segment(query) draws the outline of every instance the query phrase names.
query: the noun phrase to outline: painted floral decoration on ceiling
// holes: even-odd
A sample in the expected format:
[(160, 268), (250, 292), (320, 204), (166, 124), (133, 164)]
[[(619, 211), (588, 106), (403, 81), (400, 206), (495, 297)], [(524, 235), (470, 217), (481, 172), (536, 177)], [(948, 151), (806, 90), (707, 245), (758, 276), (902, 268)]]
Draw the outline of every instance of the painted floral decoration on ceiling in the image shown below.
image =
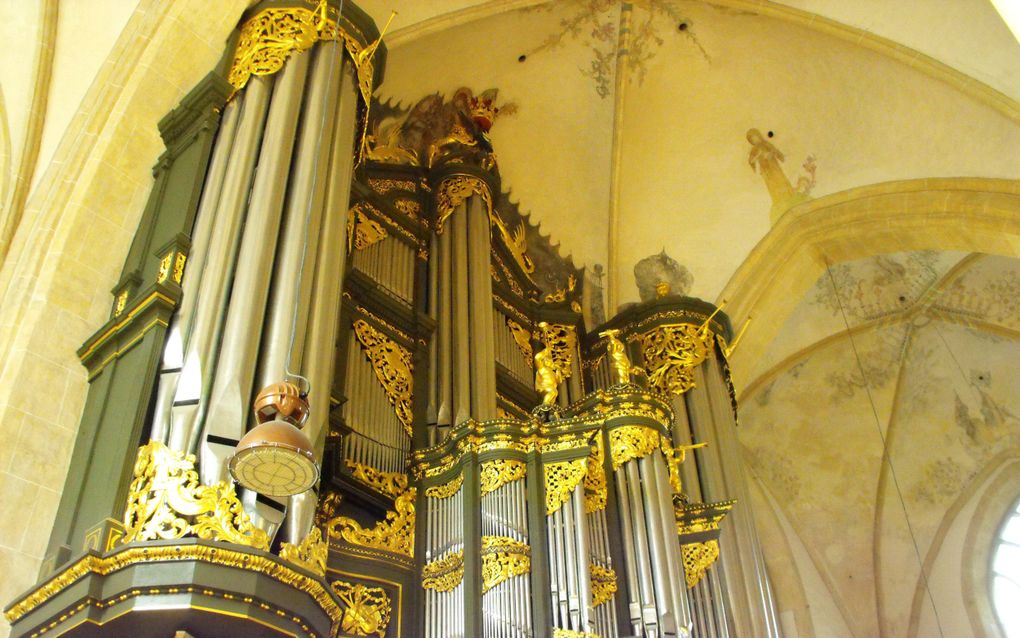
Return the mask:
[(604, 99), (612, 93), (612, 84), (621, 65), (642, 83), (647, 72), (647, 65), (665, 42), (665, 34), (672, 32), (688, 39), (708, 62), (709, 57), (693, 32), (690, 21), (681, 14), (669, 0), (570, 0), (566, 2), (546, 3), (530, 9), (530, 11), (549, 11), (570, 5), (569, 15), (560, 21), (558, 32), (552, 34), (531, 53), (537, 53), (557, 47), (567, 40), (578, 41), (592, 52), (589, 69), (580, 69), (582, 73), (594, 80), (596, 93)]

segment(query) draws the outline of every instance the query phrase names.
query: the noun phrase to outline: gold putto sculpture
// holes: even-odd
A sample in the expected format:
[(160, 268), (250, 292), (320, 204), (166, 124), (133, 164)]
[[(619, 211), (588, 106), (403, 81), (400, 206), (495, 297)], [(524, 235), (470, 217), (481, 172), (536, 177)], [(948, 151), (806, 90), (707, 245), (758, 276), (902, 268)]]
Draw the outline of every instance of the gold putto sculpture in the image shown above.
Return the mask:
[(621, 342), (617, 336), (621, 332), (617, 329), (611, 329), (599, 333), (599, 336), (607, 338), (607, 353), (609, 357), (611, 366), (615, 374), (617, 385), (625, 385), (630, 383), (630, 377), (631, 373), (636, 371), (633, 367), (626, 352), (625, 345)]
[(551, 348), (548, 346), (535, 354), (534, 359), (536, 373), (535, 380), (535, 389), (543, 394), (542, 406), (555, 406), (558, 395), (558, 386), (564, 380), (553, 359)]

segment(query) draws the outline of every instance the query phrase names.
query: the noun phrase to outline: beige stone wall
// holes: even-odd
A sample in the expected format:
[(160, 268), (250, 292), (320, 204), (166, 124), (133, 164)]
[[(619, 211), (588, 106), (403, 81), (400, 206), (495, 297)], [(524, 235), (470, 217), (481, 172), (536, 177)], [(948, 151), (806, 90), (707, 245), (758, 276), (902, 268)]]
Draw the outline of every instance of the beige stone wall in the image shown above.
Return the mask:
[[(155, 124), (219, 61), (225, 40), (247, 3), (243, 0), (217, 1), (217, 12), (210, 12), (206, 0), (143, 0), (137, 4), (120, 3), (128, 9), (125, 23), (66, 122), (52, 112), (30, 113), (30, 117), (54, 118), (54, 127), (43, 136), (57, 141), (51, 158), (39, 167), (37, 182), (31, 191), (11, 249), (0, 270), (0, 441), (0, 512), (0, 601), (7, 602), (34, 583), (49, 537), (87, 388), (85, 373), (75, 355), (76, 348), (107, 319), (111, 303), (109, 290), (114, 285), (152, 183), (151, 168), (163, 148)], [(89, 34), (66, 23), (66, 39), (84, 38)], [(9, 632), (1, 620), (0, 637)]]

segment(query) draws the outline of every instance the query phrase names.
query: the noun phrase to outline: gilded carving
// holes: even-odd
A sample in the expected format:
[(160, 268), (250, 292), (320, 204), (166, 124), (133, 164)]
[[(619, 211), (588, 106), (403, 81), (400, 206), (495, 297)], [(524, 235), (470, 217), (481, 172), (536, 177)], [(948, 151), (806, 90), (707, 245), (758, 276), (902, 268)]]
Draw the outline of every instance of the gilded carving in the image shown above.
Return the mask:
[(618, 591), (616, 571), (594, 563), (590, 565), (590, 576), (592, 596), (592, 608), (597, 607), (612, 600), (613, 596)]
[(355, 249), (362, 250), (387, 238), (388, 234), (386, 230), (382, 225), (366, 216), (359, 210), (354, 218), (354, 223), (353, 244)]
[(463, 475), (459, 474), (453, 479), (444, 484), (430, 487), (426, 489), (425, 496), (431, 498), (443, 499), (451, 497), (459, 491), (463, 483), (464, 479)]
[(376, 375), (408, 436), (411, 436), (413, 415), (412, 410), (412, 366), (411, 353), (374, 328), (364, 320), (358, 319), (353, 324), (355, 334), (372, 363)]
[(711, 351), (713, 343), (713, 336), (706, 323), (701, 326), (686, 324), (673, 324), (660, 326), (642, 336), (644, 367), (648, 373), (650, 386), (655, 390), (662, 393), (682, 394), (694, 387), (694, 369), (703, 362)]
[(391, 498), (396, 498), (408, 488), (408, 479), (406, 474), (395, 472), (383, 472), (372, 467), (346, 459), (346, 465), (351, 471), (352, 476), (374, 490)]
[(572, 376), (572, 366), (577, 348), (577, 337), (575, 328), (571, 326), (540, 322), (538, 326), (541, 332), (542, 340), (550, 350), (553, 364), (564, 380)]
[(173, 262), (174, 252), (172, 251), (161, 258), (157, 276), (157, 283), (164, 283), (169, 279)]
[(659, 447), (660, 435), (658, 431), (651, 427), (634, 425), (617, 427), (609, 432), (609, 440), (613, 469), (617, 470), (625, 463), (631, 460), (641, 458), (650, 454)]
[(315, 526), (321, 530), (326, 530), (330, 521), (338, 516), (339, 508), (343, 498), (341, 493), (331, 490), (327, 490), (321, 494), (317, 505), (314, 520)]
[(381, 638), (385, 636), (391, 615), (391, 603), (385, 589), (337, 580), (331, 584), (333, 590), (346, 607), (343, 611), (339, 628), (344, 632), (358, 636), (368, 636), (375, 635)]
[(579, 483), (584, 479), (586, 472), (587, 459), (576, 459), (578, 460), (549, 463), (545, 465), (545, 499), (547, 515), (552, 515), (567, 501)]
[(481, 543), (482, 579), (483, 583), (482, 590), (483, 594), (499, 584), (515, 576), (526, 574), (530, 571), (530, 547), (526, 544), (508, 537), (496, 536), (482, 536)]
[(534, 356), (535, 380), (535, 389), (542, 394), (542, 405), (547, 407), (555, 405), (558, 395), (558, 388), (564, 379), (554, 361), (551, 346), (547, 347), (537, 352)]
[(607, 483), (604, 465), (604, 449), (601, 434), (596, 437), (595, 447), (588, 463), (584, 480), (585, 498), (585, 510), (587, 514), (605, 509), (607, 502)]
[(593, 633), (557, 628), (553, 628), (553, 638), (599, 638), (599, 636)]
[(319, 528), (314, 527), (298, 546), (284, 541), (281, 545), (280, 557), (320, 576), (325, 575), (328, 552), (328, 545), (323, 538)]
[(617, 336), (621, 331), (617, 329), (602, 331), (599, 335), (607, 339), (607, 354), (609, 358), (611, 368), (615, 375), (617, 385), (625, 385), (630, 383), (630, 376), (633, 370), (633, 367), (627, 355), (625, 345), (621, 342)]
[(532, 367), (533, 349), (531, 342), (531, 333), (517, 322), (510, 318), (506, 318), (506, 323), (516, 344), (524, 356), (528, 367)]
[(128, 292), (126, 289), (117, 295), (114, 308), (114, 317), (119, 317), (123, 312), (126, 306), (128, 296)]
[(525, 478), (526, 472), (526, 465), (523, 461), (508, 459), (498, 459), (482, 463), (480, 469), (480, 491), (482, 496), (492, 492), (508, 483)]
[(458, 175), (446, 179), (441, 182), (436, 192), (436, 208), (437, 212), (436, 231), (437, 235), (443, 233), (446, 220), (452, 215), (457, 207), (473, 194), (477, 194), (481, 196), (490, 212), (492, 208), (492, 198), (487, 185), (483, 180), (477, 177), (462, 175)]
[(453, 591), (463, 580), (464, 573), (463, 550), (459, 550), (449, 554), (443, 558), (431, 561), (424, 566), (422, 572), (422, 588), (431, 589), (441, 592)]
[(123, 542), (178, 539), (189, 535), (208, 540), (217, 540), (246, 545), (265, 550), (269, 549), (268, 537), (264, 531), (255, 527), (235, 494), (233, 485), (222, 481), (210, 486), (202, 485), (194, 468), (195, 457), (171, 450), (161, 443), (152, 441), (139, 449), (124, 518), (125, 534)]
[(340, 537), (351, 544), (402, 554), (413, 558), (414, 541), (416, 488), (410, 488), (397, 497), (394, 504), (395, 510), (387, 512), (385, 519), (379, 522), (371, 529), (365, 529), (354, 519), (342, 516), (331, 521), (328, 526), (329, 537)]
[(421, 209), (420, 203), (416, 201), (408, 199), (398, 199), (394, 204), (397, 209), (398, 210), (411, 218), (416, 220), (420, 217)]
[(187, 255), (183, 253), (178, 252), (174, 261), (173, 271), (172, 275), (173, 281), (180, 285), (182, 282), (185, 266), (187, 259)]
[(399, 190), (411, 192), (416, 192), (416, 185), (414, 181), (410, 180), (406, 180), (383, 178), (369, 178), (368, 184), (377, 194), (385, 194), (393, 190)]
[(681, 545), (681, 551), (687, 587), (692, 588), (702, 580), (711, 566), (719, 556), (720, 551), (718, 541), (713, 539), (702, 543), (690, 543)]

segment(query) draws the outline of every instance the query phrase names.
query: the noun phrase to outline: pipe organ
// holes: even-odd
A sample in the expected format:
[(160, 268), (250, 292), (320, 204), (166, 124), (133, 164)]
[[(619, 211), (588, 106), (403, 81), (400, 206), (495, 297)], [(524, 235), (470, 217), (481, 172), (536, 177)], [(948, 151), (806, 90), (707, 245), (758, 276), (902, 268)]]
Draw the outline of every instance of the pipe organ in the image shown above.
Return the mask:
[[(498, 165), (487, 136), (498, 109), (494, 96), (460, 88), (450, 99), (431, 95), (407, 110), (371, 102), (372, 82), (381, 76), (382, 52), (369, 20), (349, 3), (274, 0), (254, 5), (246, 14), (228, 60), (230, 86), (199, 182), (194, 222), (161, 258), (156, 291), (173, 302), (168, 331), (151, 358), (163, 360), (131, 436), (139, 456), (117, 461), (131, 479), (127, 504), (98, 518), (87, 537), (99, 539), (78, 562), (57, 559), (45, 587), (8, 608), (17, 635), (31, 635), (69, 593), (70, 574), (95, 579), (99, 589), (118, 586), (107, 574), (145, 563), (156, 580), (162, 572), (148, 561), (188, 561), (208, 566), (210, 582), (150, 584), (150, 597), (189, 596), (177, 616), (139, 606), (122, 621), (195, 623), (201, 608), (228, 606), (221, 626), (262, 636), (271, 627), (295, 635), (462, 638), (779, 636), (734, 436), (737, 413), (725, 358), (732, 331), (721, 310), (700, 300), (663, 294), (655, 301), (629, 306), (598, 328), (585, 323), (583, 275), (501, 192)], [(305, 382), (311, 417), (306, 432), (322, 468), (318, 489), (291, 497), (265, 496), (232, 485), (225, 469), (236, 444), (255, 423), (249, 407), (259, 388), (287, 377)], [(134, 253), (152, 253), (153, 232), (139, 232)], [(79, 526), (55, 532), (55, 545), (67, 545)], [(56, 613), (52, 628), (70, 622)]]

